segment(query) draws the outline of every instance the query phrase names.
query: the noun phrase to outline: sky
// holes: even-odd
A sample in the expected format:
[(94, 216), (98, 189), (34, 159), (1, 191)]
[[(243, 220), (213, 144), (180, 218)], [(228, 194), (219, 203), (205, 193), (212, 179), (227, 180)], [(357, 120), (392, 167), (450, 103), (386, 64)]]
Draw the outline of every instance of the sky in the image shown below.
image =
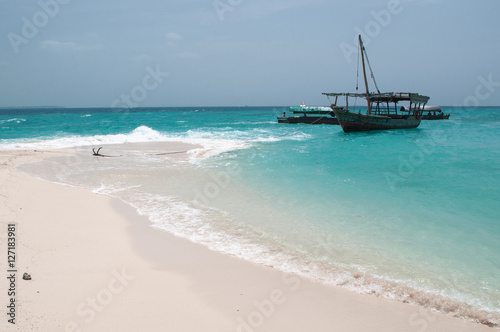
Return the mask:
[[(500, 105), (500, 1), (496, 0), (350, 0), (143, 0), (139, 1), (125, 0), (0, 0), (0, 107), (45, 106), (87, 107), (262, 106), (298, 105), (301, 101), (311, 105), (329, 105), (323, 92), (355, 92), (357, 76), (357, 35), (362, 36), (380, 91), (416, 92), (430, 97), (429, 105), (470, 106)], [(359, 76), (359, 88), (364, 91), (363, 81)]]

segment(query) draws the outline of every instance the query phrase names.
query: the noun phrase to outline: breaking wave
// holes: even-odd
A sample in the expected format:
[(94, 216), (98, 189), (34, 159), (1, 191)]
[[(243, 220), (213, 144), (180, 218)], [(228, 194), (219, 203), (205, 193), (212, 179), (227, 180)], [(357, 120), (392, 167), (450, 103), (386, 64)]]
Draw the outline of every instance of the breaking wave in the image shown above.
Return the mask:
[[(127, 134), (117, 134), (86, 136), (81, 136), (77, 135), (60, 137), (30, 139), (0, 140), (0, 149), (60, 149), (84, 146), (94, 146), (112, 144), (139, 143), (146, 142), (159, 142), (178, 141), (202, 146), (191, 151), (193, 161), (208, 158), (229, 151), (249, 148), (253, 143), (260, 142), (272, 142), (285, 139), (298, 140), (308, 139), (309, 135), (302, 133), (297, 133), (285, 137), (279, 136), (272, 132), (260, 129), (254, 129), (247, 131), (225, 131), (215, 132), (207, 130), (189, 130), (185, 132), (173, 133), (163, 133), (146, 126), (140, 126)], [(12, 119), (8, 121), (13, 121), (16, 119)]]

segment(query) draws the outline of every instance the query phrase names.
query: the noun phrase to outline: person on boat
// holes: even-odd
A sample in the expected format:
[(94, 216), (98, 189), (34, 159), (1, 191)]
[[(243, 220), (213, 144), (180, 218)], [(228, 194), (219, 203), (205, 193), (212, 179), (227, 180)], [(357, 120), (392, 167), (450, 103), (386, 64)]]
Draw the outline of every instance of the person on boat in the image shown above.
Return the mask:
[(286, 112), (283, 112), (283, 117), (286, 117)]

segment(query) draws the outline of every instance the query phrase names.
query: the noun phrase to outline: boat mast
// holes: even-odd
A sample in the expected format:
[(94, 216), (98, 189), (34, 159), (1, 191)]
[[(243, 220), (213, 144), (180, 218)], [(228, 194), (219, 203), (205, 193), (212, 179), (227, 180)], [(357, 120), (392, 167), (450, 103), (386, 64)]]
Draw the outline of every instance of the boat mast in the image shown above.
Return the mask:
[(366, 91), (367, 96), (368, 110), (368, 114), (371, 114), (371, 106), (370, 97), (366, 74), (364, 56), (364, 47), (362, 42), (361, 35), (359, 35), (359, 39), (360, 49), (362, 60), (363, 73)]

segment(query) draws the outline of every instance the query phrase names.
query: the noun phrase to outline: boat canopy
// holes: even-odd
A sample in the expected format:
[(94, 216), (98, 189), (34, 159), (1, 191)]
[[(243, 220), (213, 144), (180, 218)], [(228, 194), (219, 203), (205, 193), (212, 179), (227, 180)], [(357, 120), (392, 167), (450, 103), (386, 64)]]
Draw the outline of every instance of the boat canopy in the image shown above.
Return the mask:
[(389, 92), (387, 93), (324, 93), (322, 94), (331, 97), (337, 97), (341, 96), (350, 97), (359, 97), (363, 98), (368, 99), (372, 102), (389, 103), (397, 103), (400, 101), (409, 101), (416, 104), (426, 104), (430, 97), (417, 94), (419, 93), (396, 92)]

